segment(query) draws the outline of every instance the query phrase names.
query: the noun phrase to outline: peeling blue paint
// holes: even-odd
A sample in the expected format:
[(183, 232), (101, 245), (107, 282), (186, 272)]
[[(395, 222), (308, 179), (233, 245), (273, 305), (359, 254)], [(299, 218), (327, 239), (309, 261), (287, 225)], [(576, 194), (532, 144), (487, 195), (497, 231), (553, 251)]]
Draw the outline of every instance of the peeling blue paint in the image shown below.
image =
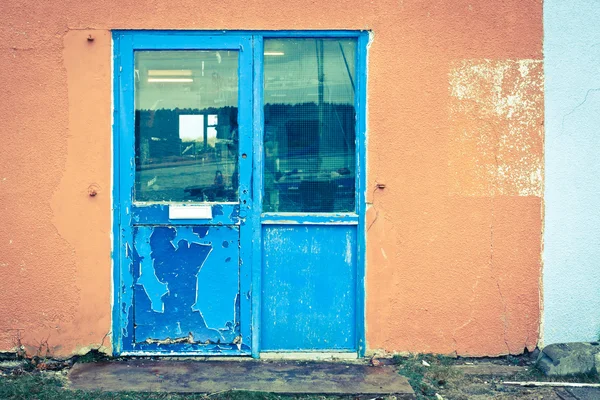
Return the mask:
[(142, 286), (151, 303), (152, 311), (161, 313), (164, 312), (164, 305), (161, 298), (168, 293), (168, 285), (160, 281), (157, 277), (154, 268), (154, 262), (151, 257), (151, 252), (150, 241), (152, 234), (152, 229), (147, 227), (139, 227), (134, 230), (134, 235), (136, 242), (136, 249), (139, 259), (139, 277), (136, 284)]
[(131, 208), (131, 218), (133, 223), (139, 225), (156, 225), (175, 226), (180, 225), (187, 226), (196, 225), (200, 222), (204, 225), (228, 225), (232, 224), (236, 225), (240, 225), (239, 212), (239, 204), (212, 204), (212, 219), (208, 220), (181, 219), (173, 220), (169, 219), (169, 204), (150, 204), (146, 205), (140, 204), (134, 204)]
[[(239, 246), (233, 246), (239, 241), (239, 229), (229, 227), (213, 227), (209, 228), (177, 226), (179, 227), (135, 227), (135, 263), (139, 264), (140, 275), (136, 277), (134, 300), (135, 345), (142, 343), (159, 345), (176, 344), (182, 342), (190, 344), (232, 344), (239, 335), (240, 327), (236, 322), (239, 318), (239, 308), (236, 304), (239, 288), (239, 271), (234, 263), (224, 264), (226, 258), (238, 258)], [(230, 246), (212, 246), (212, 242), (222, 243), (228, 241)], [(153, 276), (155, 280), (146, 279), (142, 282), (143, 276)], [(153, 268), (148, 268), (145, 264), (150, 265), (151, 260)]]
[[(197, 302), (193, 308), (201, 313), (208, 327), (217, 327), (221, 329), (226, 326), (233, 330), (234, 322), (239, 311), (236, 306), (236, 299), (239, 292), (239, 269), (237, 263), (227, 263), (226, 259), (239, 258), (239, 238), (237, 230), (226, 228), (213, 228), (210, 236), (217, 236), (212, 240), (222, 242), (221, 246), (214, 246), (211, 255), (211, 262), (206, 262), (198, 274)], [(221, 240), (216, 237), (227, 239)]]
[(128, 242), (125, 242), (124, 249), (125, 247), (125, 260), (128, 266), (127, 273), (122, 274), (121, 279), (121, 299), (123, 299), (122, 304), (121, 315), (124, 323), (121, 330), (122, 334), (122, 338), (129, 338), (133, 336), (132, 313), (132, 305), (130, 300), (126, 301), (132, 298), (133, 294), (133, 287), (134, 283), (133, 279), (134, 273), (134, 261), (136, 257), (135, 252), (131, 247)]
[(231, 213), (229, 215), (229, 219), (231, 219), (233, 221), (239, 221), (240, 215), (240, 208), (239, 204), (236, 204), (232, 209)]
[(199, 238), (203, 238), (207, 236), (208, 233), (210, 228), (207, 226), (195, 226), (197, 227), (193, 227), (192, 230)]
[(359, 221), (359, 216), (354, 213), (263, 213), (261, 221), (263, 225), (358, 225)]
[(178, 250), (181, 242), (183, 241), (185, 245), (189, 248), (193, 243), (198, 243), (198, 239), (201, 238), (194, 230), (187, 227), (178, 228), (174, 227), (172, 228), (175, 232), (175, 237), (171, 241), (171, 243), (176, 250)]
[[(219, 204), (212, 206), (212, 212), (214, 217), (224, 215), (223, 208), (223, 206)], [(239, 210), (239, 204), (237, 207), (238, 207)]]

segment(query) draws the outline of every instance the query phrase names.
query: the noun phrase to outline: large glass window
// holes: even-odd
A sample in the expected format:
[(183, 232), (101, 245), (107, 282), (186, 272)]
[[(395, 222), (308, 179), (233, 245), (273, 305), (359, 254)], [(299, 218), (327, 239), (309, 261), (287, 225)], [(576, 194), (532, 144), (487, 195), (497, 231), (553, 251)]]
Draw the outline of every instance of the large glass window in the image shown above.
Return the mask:
[(229, 202), (238, 201), (238, 125), (237, 121), (238, 99), (238, 51), (141, 51), (135, 53), (135, 201), (156, 202)]
[(268, 212), (351, 212), (355, 210), (355, 178), (356, 158), (355, 129), (356, 39), (309, 39), (264, 39), (264, 190), (263, 211)]

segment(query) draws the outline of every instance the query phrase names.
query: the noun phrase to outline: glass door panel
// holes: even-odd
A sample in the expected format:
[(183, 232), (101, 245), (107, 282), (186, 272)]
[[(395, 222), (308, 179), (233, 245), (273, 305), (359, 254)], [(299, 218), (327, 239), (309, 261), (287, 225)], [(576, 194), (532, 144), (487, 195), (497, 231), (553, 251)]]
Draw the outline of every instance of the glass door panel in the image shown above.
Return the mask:
[(263, 212), (355, 212), (355, 170), (356, 162), (355, 125), (356, 40), (352, 39), (264, 39), (264, 144), (265, 152)]
[(135, 183), (134, 202), (238, 202), (239, 173), (238, 165), (238, 51), (140, 51), (135, 53)]

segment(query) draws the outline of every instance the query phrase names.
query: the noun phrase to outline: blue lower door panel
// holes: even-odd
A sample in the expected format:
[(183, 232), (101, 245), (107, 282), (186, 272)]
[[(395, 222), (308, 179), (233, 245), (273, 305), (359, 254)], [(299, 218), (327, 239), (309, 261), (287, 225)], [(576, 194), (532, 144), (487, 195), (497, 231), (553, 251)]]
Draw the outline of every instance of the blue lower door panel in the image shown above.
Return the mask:
[(262, 309), (261, 318), (261, 351), (356, 350), (356, 345), (356, 226), (294, 225), (269, 225), (263, 227)]
[(200, 351), (215, 352), (240, 349), (242, 341), (240, 334), (239, 281), (239, 227), (197, 227), (188, 226), (166, 227), (139, 226), (134, 228), (134, 350), (163, 351)]

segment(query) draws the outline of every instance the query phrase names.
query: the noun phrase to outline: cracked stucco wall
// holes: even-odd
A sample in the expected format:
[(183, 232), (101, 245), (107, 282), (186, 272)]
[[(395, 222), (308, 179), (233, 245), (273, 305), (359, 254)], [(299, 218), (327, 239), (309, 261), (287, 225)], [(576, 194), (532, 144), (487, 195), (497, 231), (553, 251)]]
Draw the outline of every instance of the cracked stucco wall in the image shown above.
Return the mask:
[[(24, 345), (29, 354), (37, 354), (42, 343), (53, 356), (87, 352), (91, 348), (110, 348), (110, 208), (110, 75), (110, 32), (69, 30), (54, 21), (48, 26), (43, 26), (49, 17), (34, 7), (30, 8), (32, 16), (21, 15), (18, 3), (6, 11), (7, 3), (0, 7), (3, 20), (0, 36), (6, 47), (1, 50), (0, 67), (4, 72), (2, 86), (7, 91), (0, 107), (2, 118), (1, 192), (0, 199), (4, 213), (0, 235), (1, 273), (0, 288), (0, 349), (7, 350), (18, 344)], [(92, 46), (85, 39), (90, 32), (95, 36), (99, 46)], [(89, 197), (89, 187), (96, 188), (97, 196)]]
[[(369, 348), (415, 352), (457, 353), (463, 355), (496, 355), (521, 352), (535, 348), (539, 336), (543, 167), (543, 86), (541, 1), (511, 2), (452, 2), (404, 2), (406, 14), (400, 14), (415, 22), (393, 28), (400, 40), (395, 44), (396, 59), (389, 65), (376, 32), (369, 60), (369, 115), (368, 172), (369, 180), (367, 226), (367, 337)], [(385, 184), (385, 189), (375, 189), (375, 184)]]
[[(258, 0), (249, 5), (241, 0), (196, 2), (192, 0), (88, 1), (0, 1), (0, 84), (5, 92), (0, 105), (0, 202), (3, 212), (0, 247), (0, 350), (11, 349), (18, 334), (32, 353), (46, 338), (54, 355), (67, 355), (93, 347), (109, 346), (111, 282), (111, 46), (110, 29), (371, 29), (374, 37), (369, 54), (368, 107), (368, 214), (366, 298), (368, 349), (375, 350), (493, 355), (520, 352), (538, 343), (542, 166), (540, 89), (542, 49), (542, 9), (541, 0), (434, 0), (382, 0), (377, 2), (296, 0), (284, 3), (273, 0)], [(89, 186), (96, 188), (97, 196), (89, 197)], [(375, 190), (376, 183), (385, 183), (385, 190)]]
[(598, 130), (600, 123), (600, 31), (598, 27), (600, 8), (598, 2), (590, 0), (577, 0), (567, 3), (557, 0), (547, 0), (544, 4), (546, 91), (546, 164), (544, 254), (544, 285), (543, 344), (578, 341), (594, 341), (600, 338), (600, 220), (600, 136)]

